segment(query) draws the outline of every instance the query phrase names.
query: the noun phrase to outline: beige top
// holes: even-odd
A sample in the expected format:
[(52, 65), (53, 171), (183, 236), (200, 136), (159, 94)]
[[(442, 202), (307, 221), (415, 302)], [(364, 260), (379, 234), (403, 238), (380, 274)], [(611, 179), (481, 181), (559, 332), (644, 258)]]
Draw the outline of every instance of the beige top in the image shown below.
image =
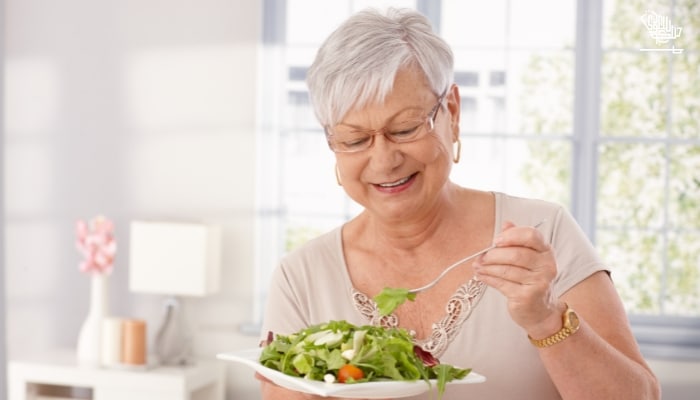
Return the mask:
[[(505, 297), (498, 291), (470, 281), (460, 288), (464, 293), (456, 293), (454, 297), (466, 301), (462, 316), (446, 314), (435, 318), (436, 323), (446, 320), (458, 320), (446, 345), (439, 356), (441, 362), (471, 369), (488, 378), (485, 383), (448, 386), (443, 400), (470, 399), (556, 399), (560, 398), (540, 360), (536, 348), (530, 344), (526, 334), (509, 316)], [(282, 334), (292, 333), (311, 325), (333, 320), (345, 320), (357, 325), (370, 324), (375, 306), (371, 300), (369, 305), (357, 301), (359, 292), (353, 288), (344, 259), (340, 227), (313, 240), (286, 256), (273, 275), (261, 335), (263, 340), (269, 331)], [(495, 226), (499, 228), (506, 219), (518, 225), (533, 225), (546, 218), (545, 224), (538, 228), (553, 247), (558, 265), (558, 272), (554, 282), (554, 292), (558, 296), (597, 271), (605, 270), (594, 249), (573, 218), (563, 207), (543, 201), (519, 198), (495, 192), (496, 207)], [(410, 399), (431, 399), (430, 393)]]

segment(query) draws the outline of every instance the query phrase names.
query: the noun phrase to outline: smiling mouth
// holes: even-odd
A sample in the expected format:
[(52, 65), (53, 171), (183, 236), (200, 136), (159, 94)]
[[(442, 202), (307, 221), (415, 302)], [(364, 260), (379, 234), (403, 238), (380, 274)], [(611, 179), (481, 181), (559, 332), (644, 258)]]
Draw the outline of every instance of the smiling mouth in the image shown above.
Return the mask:
[(406, 183), (412, 179), (416, 174), (411, 175), (394, 182), (377, 184), (377, 186), (384, 188), (391, 188), (400, 186)]

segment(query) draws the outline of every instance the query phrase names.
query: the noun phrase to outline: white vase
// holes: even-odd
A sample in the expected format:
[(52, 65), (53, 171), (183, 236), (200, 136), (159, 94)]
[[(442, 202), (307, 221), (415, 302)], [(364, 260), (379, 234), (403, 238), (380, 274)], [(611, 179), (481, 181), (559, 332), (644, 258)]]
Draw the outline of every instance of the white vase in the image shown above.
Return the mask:
[(98, 273), (92, 273), (91, 280), (90, 301), (88, 314), (81, 328), (78, 339), (77, 350), (77, 359), (79, 364), (96, 367), (101, 365), (102, 327), (102, 323), (107, 314), (107, 279), (106, 275)]

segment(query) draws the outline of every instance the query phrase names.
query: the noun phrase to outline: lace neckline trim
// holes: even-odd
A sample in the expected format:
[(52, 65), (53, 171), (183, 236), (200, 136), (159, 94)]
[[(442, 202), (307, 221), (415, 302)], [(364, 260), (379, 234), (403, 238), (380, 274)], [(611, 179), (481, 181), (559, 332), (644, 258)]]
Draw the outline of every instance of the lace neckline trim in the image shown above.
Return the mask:
[[(454, 338), (458, 334), (463, 323), (467, 320), (485, 292), (486, 285), (475, 278), (471, 279), (459, 287), (446, 304), (446, 315), (439, 321), (432, 324), (431, 334), (425, 339), (416, 339), (415, 344), (437, 357), (442, 356)], [(352, 287), (353, 304), (362, 316), (368, 320), (370, 324), (385, 327), (399, 327), (399, 318), (393, 313), (387, 316), (381, 316), (373, 299)], [(415, 330), (410, 333), (415, 336)]]

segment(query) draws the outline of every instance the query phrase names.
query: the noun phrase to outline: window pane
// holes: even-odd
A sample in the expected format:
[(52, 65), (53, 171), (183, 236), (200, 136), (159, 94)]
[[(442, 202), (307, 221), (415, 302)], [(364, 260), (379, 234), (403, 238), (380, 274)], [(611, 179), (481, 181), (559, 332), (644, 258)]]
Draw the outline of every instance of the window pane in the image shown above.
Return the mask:
[(543, 52), (482, 50), (484, 51), (462, 51), (455, 54), (455, 82), (459, 87), (461, 96), (466, 99), (467, 104), (463, 104), (463, 109), (472, 110), (466, 117), (466, 123), (461, 124), (461, 131), (467, 133), (512, 133), (562, 135), (571, 134), (573, 117), (573, 51), (547, 51)]
[(560, 203), (569, 209), (571, 206), (571, 200), (572, 174), (571, 170), (572, 144), (570, 140), (553, 140), (534, 140), (528, 141), (528, 155), (520, 171), (520, 177), (530, 190), (530, 196)]
[[(700, 53), (687, 52), (680, 56), (673, 56), (672, 87), (671, 136), (689, 139), (700, 139), (700, 79), (698, 79), (700, 72)], [(700, 48), (700, 35), (698, 35), (696, 42), (696, 49)]]
[[(672, 23), (676, 26), (682, 28), (680, 36), (673, 41), (673, 45), (677, 48), (681, 48), (686, 49), (686, 52), (694, 50), (697, 58), (697, 50), (700, 49), (700, 12), (698, 12), (698, 4), (696, 0), (674, 0), (676, 1), (668, 1), (673, 4), (674, 8)], [(696, 67), (699, 64), (695, 63)]]
[(479, 85), (480, 75), (478, 71), (470, 70), (458, 70), (454, 72), (454, 83), (459, 86), (466, 87), (478, 87)]
[(416, 8), (416, 0), (353, 0), (352, 12), (356, 12), (369, 7), (370, 8), (384, 9), (388, 7), (401, 8)]
[(596, 234), (597, 246), (602, 258), (612, 271), (612, 278), (628, 312), (635, 314), (660, 314), (660, 307), (659, 296), (662, 287), (661, 280), (663, 264), (662, 249), (662, 242), (657, 232), (631, 229), (598, 229)]
[[(507, 78), (505, 70), (505, 63), (506, 55), (504, 51), (463, 51), (455, 53), (455, 84), (459, 86), (460, 94), (463, 101), (462, 110), (467, 113), (460, 118), (460, 127), (462, 132), (479, 133), (506, 132), (508, 128), (508, 118), (506, 114)], [(502, 84), (497, 81), (493, 85), (491, 77), (495, 74), (501, 74)]]
[(510, 28), (508, 33), (510, 46), (515, 47), (558, 48), (573, 48), (575, 40), (575, 24), (573, 24), (575, 13), (575, 1), (569, 0), (530, 0), (526, 1), (509, 1), (510, 8), (509, 16)]
[(649, 10), (668, 16), (670, 15), (672, 0), (648, 0), (640, 1), (618, 0), (603, 0), (604, 8), (603, 47), (609, 49), (620, 49), (624, 48), (637, 50), (641, 48), (651, 47), (655, 46), (655, 40), (651, 38), (648, 31), (641, 20), (642, 16)]
[[(669, 215), (669, 224), (676, 229), (700, 229), (700, 145), (694, 146), (672, 146), (670, 153)], [(698, 266), (700, 270), (700, 253), (698, 253)]]
[(665, 137), (667, 130), (668, 102), (669, 88), (668, 84), (669, 74), (669, 61), (671, 54), (657, 52), (608, 52), (603, 54), (602, 73), (603, 78), (601, 90), (601, 135), (608, 136), (658, 137)]
[(573, 129), (574, 75), (574, 53), (570, 51), (552, 52), (512, 52), (508, 71), (509, 79), (511, 83), (508, 89), (508, 100), (515, 105), (512, 109), (513, 122), (518, 132), (529, 134), (570, 135)]
[(452, 46), (456, 53), (464, 48), (505, 47), (507, 43), (506, 38), (506, 30), (507, 0), (493, 0), (485, 2), (475, 2), (460, 0), (443, 0), (442, 7), (441, 36)]
[(665, 156), (663, 145), (628, 143), (609, 143), (600, 146), (600, 153), (598, 179), (598, 199), (597, 224), (602, 227), (633, 228), (662, 227), (664, 215), (664, 180)]
[(599, 229), (597, 233), (597, 246), (604, 260), (611, 270), (614, 283), (620, 294), (628, 312), (635, 314), (700, 317), (700, 243), (697, 238), (700, 231), (684, 232), (664, 232), (660, 230), (613, 229)]
[(669, 235), (669, 247), (668, 251), (669, 267), (666, 290), (663, 304), (665, 313), (682, 316), (700, 316), (700, 240), (700, 229), (688, 232), (674, 232)]
[(287, 19), (286, 42), (289, 44), (311, 44), (318, 43), (331, 33), (346, 17), (350, 11), (350, 0), (321, 1), (313, 0), (287, 0), (286, 10), (287, 14)]
[(479, 138), (462, 136), (462, 155), (460, 163), (453, 166), (451, 178), (458, 184), (478, 189), (500, 191), (515, 195), (547, 199), (569, 206), (571, 174), (570, 170), (571, 142), (565, 141), (524, 140), (514, 138)]
[(338, 214), (339, 208), (343, 203), (345, 194), (337, 184), (335, 176), (335, 161), (332, 153), (328, 148), (322, 130), (312, 131), (293, 131), (286, 134), (281, 143), (283, 147), (283, 167), (279, 172), (281, 176), (280, 183), (282, 187), (284, 210), (292, 216), (298, 213), (307, 214)]
[(309, 96), (307, 90), (292, 89), (287, 92), (287, 102), (281, 111), (283, 116), (282, 123), (286, 126), (304, 129), (320, 129), (319, 124), (314, 115), (311, 106)]

